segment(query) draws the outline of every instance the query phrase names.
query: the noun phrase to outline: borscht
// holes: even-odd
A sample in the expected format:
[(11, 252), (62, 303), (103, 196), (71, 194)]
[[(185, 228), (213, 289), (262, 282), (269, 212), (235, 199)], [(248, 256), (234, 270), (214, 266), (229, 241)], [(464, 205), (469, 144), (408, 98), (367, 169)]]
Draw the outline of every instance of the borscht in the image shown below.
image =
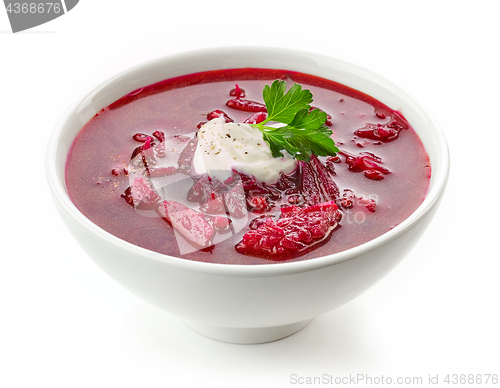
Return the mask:
[(288, 70), (245, 68), (209, 71), (172, 78), (135, 90), (98, 112), (78, 133), (67, 156), (65, 176), (68, 193), (75, 206), (96, 225), (119, 238), (152, 251), (189, 260), (226, 264), (269, 264), (311, 259), (340, 252), (367, 242), (387, 232), (410, 216), (424, 200), (429, 185), (431, 170), (429, 158), (419, 138), (403, 115), (364, 93), (327, 79)]

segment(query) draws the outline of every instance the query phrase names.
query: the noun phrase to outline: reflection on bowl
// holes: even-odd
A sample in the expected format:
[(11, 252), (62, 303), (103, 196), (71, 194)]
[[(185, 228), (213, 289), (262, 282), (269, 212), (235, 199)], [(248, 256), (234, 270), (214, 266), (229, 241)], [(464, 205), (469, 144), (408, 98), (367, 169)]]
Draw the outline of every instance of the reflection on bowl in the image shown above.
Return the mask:
[[(290, 50), (265, 48), (218, 48), (173, 55), (157, 59), (126, 71), (112, 78), (79, 99), (66, 113), (53, 133), (47, 152), (47, 174), (53, 197), (60, 215), (81, 246), (98, 265), (113, 278), (142, 299), (181, 318), (193, 329), (206, 336), (223, 341), (238, 343), (257, 343), (273, 341), (291, 335), (307, 325), (313, 318), (336, 308), (358, 296), (378, 281), (400, 262), (417, 242), (434, 215), (447, 182), (449, 167), (448, 149), (443, 135), (438, 125), (429, 113), (404, 92), (383, 78), (353, 65), (321, 55)], [(270, 265), (228, 265), (198, 262), (164, 255), (133, 245), (110, 234), (91, 222), (72, 203), (66, 190), (65, 179), (65, 161), (73, 140), (84, 124), (103, 108), (130, 92), (165, 79), (208, 70), (242, 67), (281, 68), (310, 74), (334, 80), (373, 96), (393, 109), (401, 110), (422, 140), (431, 161), (432, 173), (428, 195), (418, 209), (406, 220), (384, 235), (354, 248), (335, 254), (308, 260)]]

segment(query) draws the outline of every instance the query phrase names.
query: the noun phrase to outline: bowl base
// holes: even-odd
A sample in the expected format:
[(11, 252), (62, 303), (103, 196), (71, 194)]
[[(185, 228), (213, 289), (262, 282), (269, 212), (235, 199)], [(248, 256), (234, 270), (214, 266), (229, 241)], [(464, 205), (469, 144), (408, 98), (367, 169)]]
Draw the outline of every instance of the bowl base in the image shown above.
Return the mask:
[(246, 328), (223, 327), (204, 324), (199, 322), (184, 320), (182, 321), (190, 328), (202, 335), (212, 339), (228, 343), (243, 344), (254, 344), (271, 342), (279, 340), (295, 334), (309, 324), (313, 319), (308, 320), (286, 325), (270, 327)]

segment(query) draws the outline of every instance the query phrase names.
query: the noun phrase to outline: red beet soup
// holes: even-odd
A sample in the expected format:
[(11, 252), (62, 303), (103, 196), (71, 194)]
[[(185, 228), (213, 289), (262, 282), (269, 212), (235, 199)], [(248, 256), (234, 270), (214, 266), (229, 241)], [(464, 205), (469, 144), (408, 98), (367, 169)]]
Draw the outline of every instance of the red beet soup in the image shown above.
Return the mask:
[[(84, 215), (101, 228), (128, 242), (153, 251), (190, 260), (228, 264), (269, 264), (311, 259), (343, 251), (371, 240), (387, 232), (410, 216), (424, 200), (429, 185), (431, 170), (429, 158), (419, 138), (402, 114), (363, 93), (330, 80), (293, 71), (246, 68), (203, 72), (165, 80), (130, 93), (99, 112), (78, 133), (68, 155), (66, 165), (66, 185), (71, 200)], [(237, 169), (224, 181), (196, 172), (192, 165), (195, 151), (206, 122), (215, 119), (228, 123), (258, 123), (266, 118), (266, 107), (263, 101), (263, 87), (278, 79), (287, 81), (288, 88), (296, 82), (312, 92), (314, 100), (311, 105), (327, 113), (326, 125), (334, 132), (331, 136), (339, 150), (336, 155), (313, 157), (308, 161), (298, 161), (293, 171), (279, 174), (276, 183), (263, 182)]]

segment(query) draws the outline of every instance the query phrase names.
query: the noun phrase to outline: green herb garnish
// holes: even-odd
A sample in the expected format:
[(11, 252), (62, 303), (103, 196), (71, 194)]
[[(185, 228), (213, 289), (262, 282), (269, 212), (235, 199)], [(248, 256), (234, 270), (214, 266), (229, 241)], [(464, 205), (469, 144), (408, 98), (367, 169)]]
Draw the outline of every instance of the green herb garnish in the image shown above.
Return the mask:
[[(263, 92), (263, 97), (267, 110), (268, 115), (267, 119), (257, 124), (250, 124), (262, 131), (264, 139), (268, 144), (274, 157), (283, 157), (281, 150), (285, 150), (296, 159), (309, 162), (311, 155), (321, 156), (334, 155), (339, 151), (331, 137), (332, 132), (325, 124), (328, 115), (319, 109), (310, 110), (313, 99), (312, 93), (308, 90), (303, 90), (300, 84), (295, 84), (286, 92), (286, 81), (275, 80), (271, 86), (265, 85)], [(270, 122), (286, 124), (277, 128), (266, 126)]]

